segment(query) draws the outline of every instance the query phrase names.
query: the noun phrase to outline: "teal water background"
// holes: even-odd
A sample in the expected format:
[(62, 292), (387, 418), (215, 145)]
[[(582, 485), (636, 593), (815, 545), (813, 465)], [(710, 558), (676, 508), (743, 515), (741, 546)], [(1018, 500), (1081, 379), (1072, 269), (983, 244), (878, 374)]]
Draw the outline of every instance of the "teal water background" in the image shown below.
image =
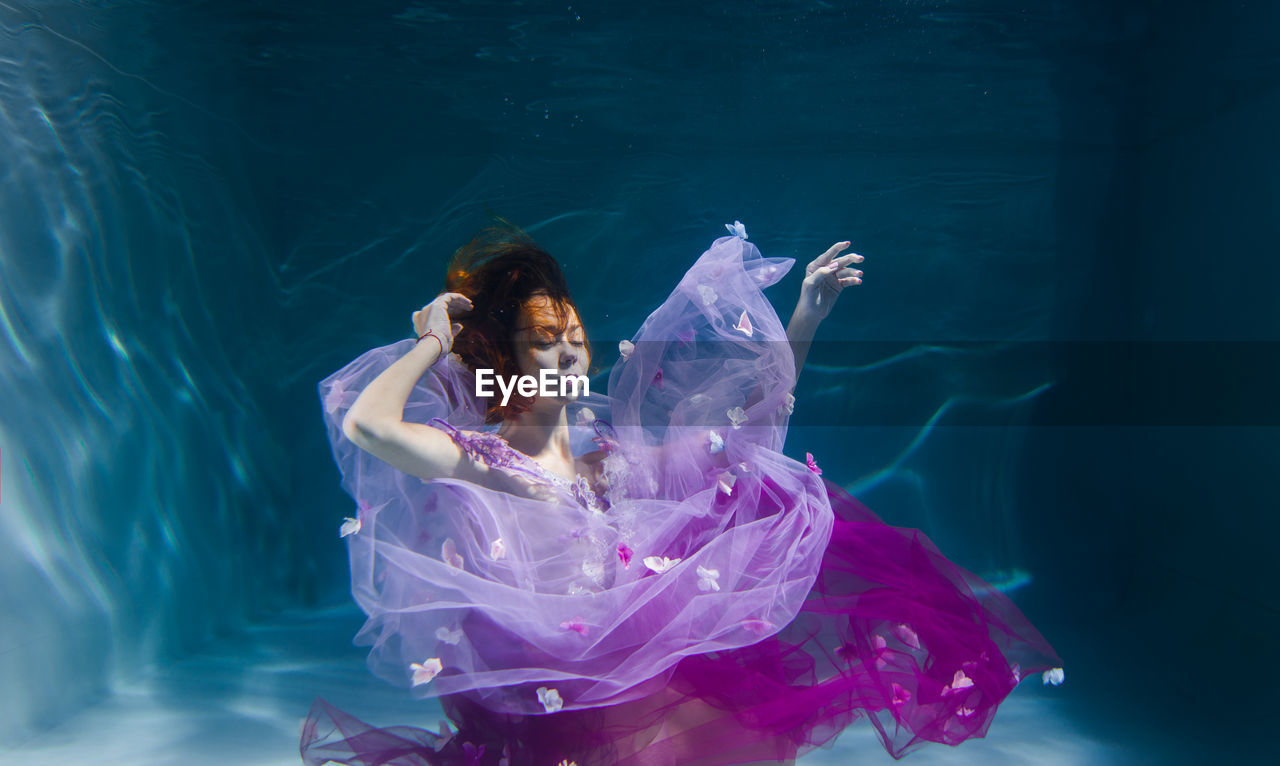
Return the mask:
[[(441, 290), (444, 260), (494, 211), (527, 228), (562, 262), (598, 349), (627, 338), (725, 224), (740, 219), (764, 254), (808, 260), (843, 238), (865, 257), (865, 283), (842, 296), (800, 385), (789, 453), (813, 452), (826, 471), (894, 525), (921, 527), (952, 559), (1006, 587), (1067, 662), (1063, 687), (1024, 683), (1001, 711), (986, 740), (911, 754), (914, 763), (1201, 763), (1210, 756), (1249, 763), (1270, 748), (1263, 731), (1278, 673), (1275, 483), (1278, 247), (1280, 5), (1260, 0), (1215, 3), (966, 1), (619, 3), (0, 2), (0, 680), (0, 761), (7, 763), (296, 763), (296, 726), (317, 694), (378, 724), (431, 724), (438, 716), (365, 672), (338, 525), (352, 511), (327, 452), (315, 383), (365, 349), (407, 336), (410, 314)], [(889, 762), (863, 729), (801, 763)], [(799, 288), (794, 272), (770, 293), (784, 320)]]

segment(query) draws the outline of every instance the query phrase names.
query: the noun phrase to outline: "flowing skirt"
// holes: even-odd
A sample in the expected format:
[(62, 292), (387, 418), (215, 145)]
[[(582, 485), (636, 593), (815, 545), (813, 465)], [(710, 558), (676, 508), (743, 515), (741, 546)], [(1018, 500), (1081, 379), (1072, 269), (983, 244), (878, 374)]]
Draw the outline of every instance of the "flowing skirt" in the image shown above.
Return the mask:
[(952, 745), (986, 734), (999, 704), (1021, 680), (1063, 664), (1052, 648), (1006, 596), (945, 558), (919, 530), (890, 527), (838, 486), (825, 482), (836, 521), (815, 583), (796, 619), (778, 632), (746, 647), (691, 655), (644, 683), (644, 695), (616, 705), (535, 715), (495, 714), (464, 693), (440, 698), (450, 721), (435, 731), (407, 726), (373, 728), (318, 698), (302, 728), (301, 755), (310, 766), (332, 763), (359, 765), (625, 766), (784, 763), (832, 741), (847, 726), (865, 716), (895, 759), (927, 741)]

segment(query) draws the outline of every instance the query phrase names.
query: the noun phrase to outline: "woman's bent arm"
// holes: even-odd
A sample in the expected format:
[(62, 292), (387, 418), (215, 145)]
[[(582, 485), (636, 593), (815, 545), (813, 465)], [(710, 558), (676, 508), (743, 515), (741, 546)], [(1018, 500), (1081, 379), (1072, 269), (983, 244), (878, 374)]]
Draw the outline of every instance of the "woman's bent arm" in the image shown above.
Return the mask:
[(403, 421), (404, 406), (415, 384), (439, 357), (442, 345), (427, 337), (380, 374), (364, 388), (345, 416), (342, 425), (344, 435), (359, 447), (381, 459), (402, 472), (428, 480), (456, 475), (463, 460), (461, 452), (451, 437), (441, 431), (426, 425)]

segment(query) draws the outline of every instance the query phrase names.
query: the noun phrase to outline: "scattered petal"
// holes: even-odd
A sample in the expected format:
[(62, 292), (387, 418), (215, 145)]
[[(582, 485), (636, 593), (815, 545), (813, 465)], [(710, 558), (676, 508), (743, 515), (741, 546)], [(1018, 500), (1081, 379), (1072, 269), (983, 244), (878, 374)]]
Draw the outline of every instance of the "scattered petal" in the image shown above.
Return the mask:
[(891, 685), (893, 697), (890, 703), (895, 706), (900, 706), (910, 700), (912, 695), (909, 691), (894, 681)]
[(583, 617), (579, 616), (575, 616), (569, 620), (565, 621), (560, 624), (561, 629), (575, 632), (584, 637), (588, 635), (589, 629), (585, 622)]
[(629, 568), (630, 562), (634, 555), (634, 551), (625, 543), (619, 543), (616, 548), (617, 553), (625, 568)]
[(345, 517), (340, 529), (340, 537), (344, 538), (352, 535), (357, 534), (361, 531), (362, 521), (358, 518), (353, 518)]
[(741, 314), (738, 322), (733, 329), (742, 333), (748, 337), (752, 337), (753, 333), (753, 328), (749, 318), (745, 310)]
[(464, 558), (457, 553), (455, 542), (451, 538), (447, 538), (442, 545), (442, 560), (449, 565), (458, 569), (463, 569), (464, 565)]
[(1060, 667), (1045, 671), (1042, 675), (1043, 683), (1047, 685), (1051, 684), (1055, 686), (1061, 685), (1065, 679), (1064, 669)]
[(324, 405), (327, 414), (333, 415), (344, 406), (344, 398), (345, 392), (343, 383), (339, 381), (332, 386), (325, 394)]
[(412, 686), (415, 687), (429, 683), (443, 668), (440, 658), (430, 658), (421, 664), (417, 663), (411, 663), (410, 668), (412, 671)]
[(634, 344), (628, 340), (622, 340), (619, 344), (619, 352), (622, 359), (626, 360), (630, 358), (635, 348)]
[(719, 474), (717, 478), (717, 489), (727, 495), (731, 495), (737, 479), (737, 476), (730, 472), (726, 471)]
[(749, 631), (759, 636), (765, 636), (775, 627), (774, 624), (766, 620), (757, 618), (750, 618), (742, 621), (740, 624)]
[(505, 558), (506, 554), (505, 544), (502, 538), (496, 538), (491, 542), (490, 551), (490, 557), (494, 560), (499, 560)]
[(917, 634), (907, 624), (900, 624), (895, 629), (897, 636), (908, 646), (915, 649), (920, 649), (921, 647)]
[(1012, 667), (1012, 675), (1015, 685), (1021, 682), (1022, 678), (1020, 664), (1015, 663)]
[(584, 407), (579, 410), (576, 416), (576, 423), (580, 426), (584, 426), (592, 424), (596, 419), (595, 413), (589, 407)]
[(702, 284), (698, 284), (697, 290), (705, 306), (712, 306), (716, 303), (718, 296), (712, 287)]
[(744, 225), (742, 222), (735, 220), (733, 224), (725, 224), (726, 228), (731, 234), (744, 240), (749, 239)]
[(796, 400), (795, 396), (790, 391), (784, 395), (784, 401), (779, 411), (783, 412), (787, 415), (790, 415), (794, 413), (794, 408)]
[(451, 629), (441, 626), (434, 632), (437, 639), (449, 645), (457, 645), (465, 635), (460, 628), (456, 629)]
[(974, 681), (965, 674), (963, 670), (957, 670), (954, 675), (952, 683), (950, 685), (952, 691), (957, 691), (963, 689), (974, 687)]
[(539, 687), (537, 690), (537, 697), (547, 713), (555, 713), (562, 709), (563, 705), (563, 700), (557, 690), (553, 688)]
[(746, 422), (748, 418), (743, 408), (739, 406), (735, 406), (727, 411), (727, 415), (734, 429), (740, 428), (742, 424)]
[(715, 569), (710, 569), (699, 565), (697, 568), (697, 573), (700, 579), (698, 584), (699, 590), (706, 592), (710, 591), (720, 592), (720, 586), (718, 582), (719, 571)]
[(566, 759), (564, 759), (556, 765), (559, 766), (577, 766), (576, 762)]
[(809, 470), (818, 475), (822, 474), (821, 468), (817, 465), (814, 457), (812, 453), (806, 452), (806, 464)]
[(957, 711), (957, 715), (961, 717), (970, 717), (977, 711), (973, 708), (961, 706)]
[(653, 385), (660, 390), (664, 389), (663, 374), (663, 370), (659, 366), (653, 379)]
[(879, 633), (873, 635), (872, 642), (873, 647), (878, 651), (883, 650), (887, 648), (887, 640)]
[(709, 431), (710, 453), (713, 454), (718, 454), (724, 450), (724, 440), (716, 430)]
[(659, 574), (664, 573), (679, 563), (683, 559), (677, 558), (672, 559), (664, 556), (650, 556), (643, 559), (643, 562), (647, 568)]

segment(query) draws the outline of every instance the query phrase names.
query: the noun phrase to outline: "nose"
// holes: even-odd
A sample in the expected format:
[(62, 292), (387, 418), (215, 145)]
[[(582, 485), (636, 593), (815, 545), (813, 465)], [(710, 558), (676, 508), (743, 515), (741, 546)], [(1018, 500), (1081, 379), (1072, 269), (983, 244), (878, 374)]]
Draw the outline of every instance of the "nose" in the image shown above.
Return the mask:
[(578, 350), (570, 343), (566, 340), (561, 343), (561, 348), (560, 361), (562, 369), (566, 369), (574, 365), (578, 360)]

